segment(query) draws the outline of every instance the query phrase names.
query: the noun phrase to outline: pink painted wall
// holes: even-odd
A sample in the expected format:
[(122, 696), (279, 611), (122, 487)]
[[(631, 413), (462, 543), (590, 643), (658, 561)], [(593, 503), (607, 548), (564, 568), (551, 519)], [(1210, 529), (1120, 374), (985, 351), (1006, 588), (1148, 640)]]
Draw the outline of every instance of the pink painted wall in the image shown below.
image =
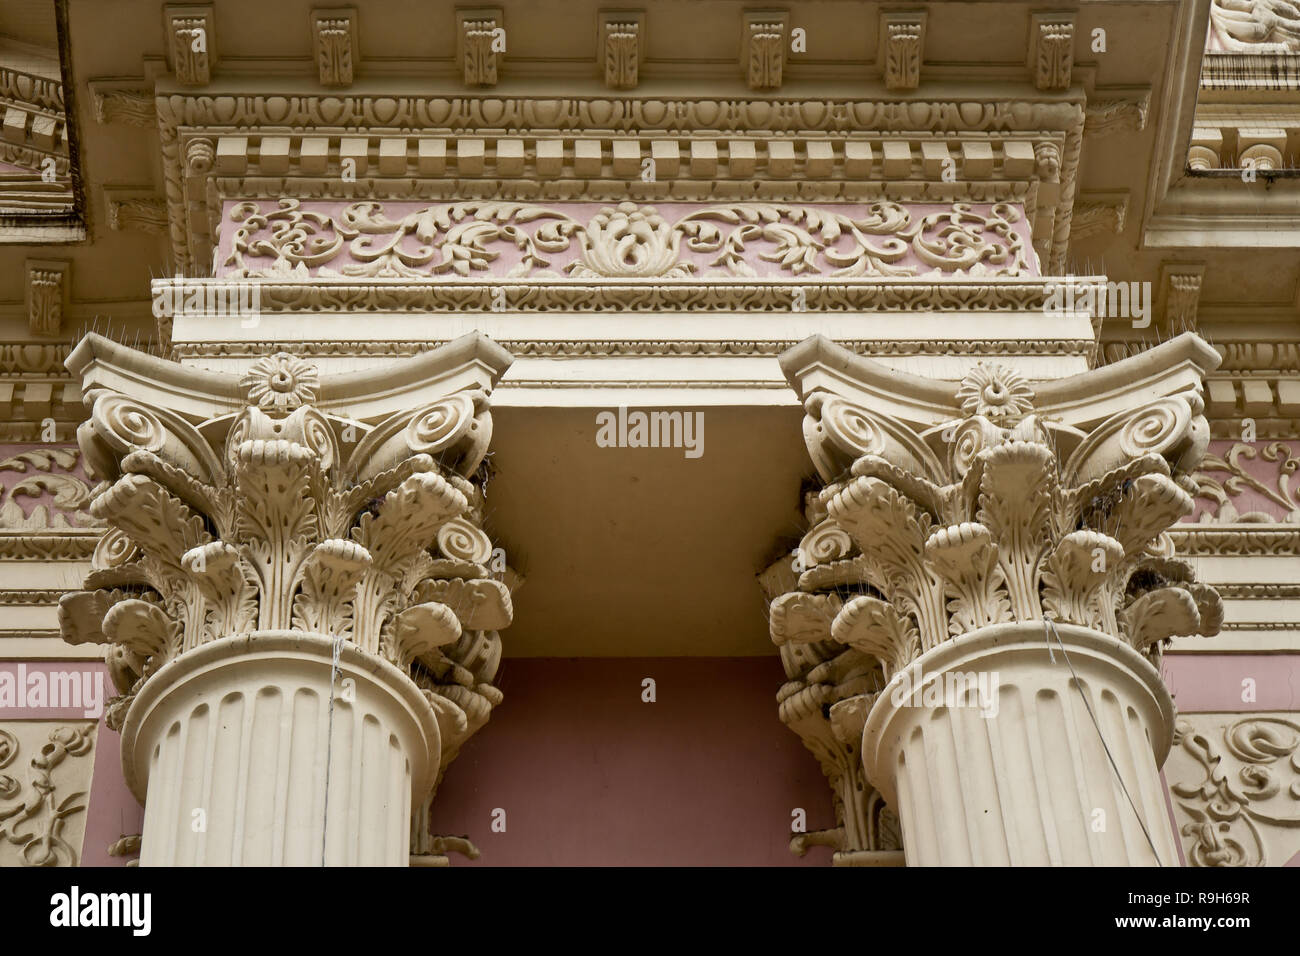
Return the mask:
[[(453, 855), (453, 865), (829, 865), (830, 850), (814, 847), (802, 861), (787, 849), (792, 809), (805, 808), (810, 830), (834, 825), (831, 795), (815, 759), (778, 719), (775, 693), (785, 678), (777, 657), (754, 658), (560, 659), (506, 659), (498, 679), (506, 700), (453, 764), (434, 805), (434, 832), (469, 836), (483, 853), (475, 864)], [(506, 810), (506, 833), (493, 833), (490, 826), (493, 808)], [(642, 679), (655, 679), (657, 702), (642, 703)]]
[[(1170, 654), (1163, 659), (1162, 673), (1180, 713), (1223, 713), (1300, 710), (1300, 654)], [(1242, 700), (1247, 678), (1253, 682), (1253, 700)]]
[[(801, 860), (787, 850), (792, 811), (806, 809), (809, 830), (833, 825), (832, 798), (816, 761), (776, 716), (775, 693), (784, 678), (777, 657), (750, 658), (559, 659), (519, 658), (504, 660), (498, 680), (506, 700), (452, 766), (435, 803), (434, 832), (469, 836), (483, 853), (477, 862), (452, 855), (453, 865), (519, 866), (524, 865), (828, 865), (830, 850), (815, 847)], [(1163, 669), (1182, 713), (1295, 710), (1300, 688), (1300, 655), (1189, 655), (1166, 657)], [(100, 724), (82, 865), (122, 865), (124, 860), (107, 857), (107, 846), (124, 833), (138, 833), (143, 811), (123, 785), (117, 736)], [(1241, 680), (1248, 676), (1257, 680), (1257, 701), (1241, 702)], [(642, 680), (655, 679), (656, 702), (642, 702)], [(491, 831), (495, 808), (505, 809), (506, 832)], [(27, 718), (80, 715), (30, 712)], [(28, 663), (28, 668), (68, 665)]]

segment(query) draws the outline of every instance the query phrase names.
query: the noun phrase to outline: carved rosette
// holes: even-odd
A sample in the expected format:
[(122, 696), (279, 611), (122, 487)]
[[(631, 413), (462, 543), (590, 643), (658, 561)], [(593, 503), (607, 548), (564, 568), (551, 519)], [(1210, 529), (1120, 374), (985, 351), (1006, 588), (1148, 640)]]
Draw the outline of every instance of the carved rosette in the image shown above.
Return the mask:
[[(484, 494), (474, 479), (492, 436), (488, 391), (510, 361), (507, 354), (480, 336), (410, 360), (438, 382), (464, 368), (496, 366), (494, 373), (444, 394), (424, 392), (395, 411), (352, 418), (342, 408), (359, 402), (357, 373), (323, 385), (312, 366), (284, 352), (257, 360), (243, 377), (189, 372), (91, 336), (68, 361), (82, 372), (93, 413), (77, 435), (89, 470), (106, 482), (88, 509), (108, 526), (83, 587), (60, 601), (60, 621), (66, 642), (103, 644), (119, 694), (105, 711), (109, 726), (122, 730), (126, 777), (142, 800), (151, 777), (175, 776), (167, 807), (155, 814), (152, 793), (146, 807), (143, 862), (238, 862), (238, 840), (207, 840), (204, 851), (174, 847), (176, 822), (158, 815), (192, 811), (174, 804), (188, 777), (164, 763), (193, 759), (172, 745), (178, 733), (223, 744), (205, 723), (237, 699), (248, 704), (220, 725), (245, 729), (231, 767), (249, 773), (309, 775), (290, 785), (305, 801), (324, 794), (317, 770), (328, 761), (345, 781), (353, 771), (347, 760), (381, 759), (370, 727), (398, 748), (393, 765), (405, 797), (353, 805), (352, 812), (399, 813), (402, 833), (464, 741), (483, 724), (502, 696), (492, 682), (500, 657), (500, 632), (513, 619), (508, 567), (482, 528)], [(165, 381), (192, 375), (191, 390), (209, 392), (205, 411), (184, 398), (173, 406), (101, 385), (124, 368)], [(247, 743), (260, 718), (274, 711), (296, 728), (273, 760)], [(343, 843), (331, 844), (330, 862), (406, 863), (407, 837), (395, 848), (387, 818), (376, 838), (385, 858), (355, 858)], [(321, 833), (337, 815), (315, 821), (317, 836), (285, 841), (283, 862), (320, 863)], [(217, 816), (219, 786), (185, 798)], [(182, 686), (189, 689), (184, 713), (168, 708)], [(410, 378), (396, 364), (376, 387)], [(316, 754), (317, 766), (294, 762), (298, 746)], [(266, 702), (283, 697), (283, 711)]]
[[(821, 702), (825, 722), (847, 740), (856, 729), (868, 780), (900, 811), (910, 863), (1152, 862), (1140, 830), (1111, 826), (1113, 839), (1140, 839), (1146, 856), (1109, 851), (1105, 834), (1083, 837), (1098, 806), (1132, 816), (1129, 806), (1099, 797), (1092, 804), (1048, 807), (1058, 833), (1037, 842), (1007, 830), (1000, 837), (972, 834), (922, 839), (925, 814), (917, 774), (928, 780), (927, 792), (964, 792), (981, 807), (1017, 805), (1016, 779), (1031, 786), (1052, 768), (1041, 754), (1062, 747), (1091, 787), (1116, 787), (1098, 736), (1129, 754), (1124, 788), (1158, 793), (1157, 769), (1172, 740), (1172, 703), (1158, 676), (1161, 649), (1177, 636), (1217, 634), (1224, 615), (1217, 592), (1195, 581), (1191, 566), (1175, 558), (1167, 529), (1193, 510), (1194, 483), (1189, 478), (1209, 443), (1199, 379), (1218, 362), (1205, 344), (1190, 334), (1107, 370), (1034, 386), (1013, 370), (979, 365), (960, 383), (930, 381), (894, 372), (817, 338), (783, 355), (782, 364), (805, 403), (805, 441), (825, 485), (807, 509), (812, 527), (787, 563), (793, 585), (770, 601), (771, 636), (784, 657), (812, 653), (845, 677)], [(965, 732), (985, 742), (965, 761), (933, 762)], [(992, 700), (969, 693), (922, 695), (921, 690), (951, 688), (956, 674), (992, 688)], [(1148, 831), (1160, 827), (1156, 844), (1173, 852), (1159, 802), (1140, 804)], [(1023, 750), (1025, 776), (982, 772), (978, 755), (1013, 763)], [(1088, 712), (1105, 713), (1118, 700), (1126, 717), (1095, 729)], [(1070, 738), (1050, 737), (1062, 711), (1069, 715)], [(1038, 733), (1043, 751), (1011, 744)], [(874, 665), (883, 679), (868, 690), (862, 686)], [(983, 812), (966, 815), (972, 826), (987, 827)]]

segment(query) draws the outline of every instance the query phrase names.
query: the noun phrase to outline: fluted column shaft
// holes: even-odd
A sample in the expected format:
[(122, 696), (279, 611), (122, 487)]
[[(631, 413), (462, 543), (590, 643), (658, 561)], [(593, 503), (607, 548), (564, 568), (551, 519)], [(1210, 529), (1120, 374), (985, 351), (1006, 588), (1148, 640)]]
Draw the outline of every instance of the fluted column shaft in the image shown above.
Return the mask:
[(432, 707), (411, 680), (389, 663), (346, 642), (340, 646), (337, 679), (332, 682), (334, 642), (326, 635), (271, 631), (216, 641), (181, 655), (152, 675), (130, 707), (123, 727), (122, 752), (127, 781), (141, 800), (148, 791), (140, 865), (286, 865), (407, 865), (410, 810), (430, 791), (439, 761), (439, 730)]
[(1156, 865), (1178, 865), (1158, 771), (1172, 742), (1173, 702), (1154, 668), (1127, 644), (1092, 629), (1063, 624), (1056, 627), (1065, 650), (1053, 638), (1050, 654), (1043, 624), (996, 624), (937, 646), (893, 677), (872, 707), (863, 732), (863, 757), (868, 777), (900, 814), (908, 865)]

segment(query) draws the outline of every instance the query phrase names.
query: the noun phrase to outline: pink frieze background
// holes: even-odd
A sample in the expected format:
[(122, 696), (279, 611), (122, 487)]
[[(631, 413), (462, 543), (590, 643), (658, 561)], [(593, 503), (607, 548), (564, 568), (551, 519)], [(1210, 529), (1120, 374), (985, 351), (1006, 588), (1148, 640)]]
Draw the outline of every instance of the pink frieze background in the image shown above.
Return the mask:
[[(817, 272), (806, 270), (798, 274), (760, 256), (777, 250), (779, 227), (765, 236), (747, 239), (741, 259), (760, 278), (826, 278), (840, 267), (825, 260), (824, 250), (850, 254), (856, 242), (846, 223), (837, 238), (824, 239), (821, 226), (809, 229), (805, 214), (812, 210), (824, 218), (833, 214), (861, 221), (874, 218), (868, 204), (790, 203), (737, 202), (731, 203), (650, 202), (629, 204), (648, 216), (652, 211), (670, 225), (709, 210), (729, 211), (743, 207), (800, 211), (806, 218), (798, 220), (782, 217), (777, 225), (805, 230), (826, 248), (816, 256)], [(504, 201), (500, 204), (557, 213), (584, 228), (603, 210), (615, 210), (619, 203), (545, 201), (518, 203)], [(508, 277), (520, 267), (524, 254), (507, 238), (494, 238), (486, 246), (495, 256), (483, 270), (470, 270), (468, 278)], [(230, 218), (239, 202), (227, 200), (223, 208), (216, 259), (216, 276), (227, 275), (236, 269), (228, 262), (240, 224)], [(1007, 238), (1016, 237), (1024, 249), (1023, 276), (1037, 276), (1039, 271), (1031, 240), (1032, 227), (1018, 202), (1005, 204), (1017, 217), (1007, 228)], [(443, 209), (456, 205), (469, 207), (487, 205), (487, 201), (458, 203), (365, 200), (380, 207), (385, 218), (394, 224), (423, 209)], [(353, 253), (356, 242), (378, 248), (390, 242), (392, 232), (347, 239), (339, 253), (320, 265), (337, 273), (362, 262)], [(721, 252), (694, 252), (684, 235), (678, 247), (678, 261), (694, 264), (696, 276), (733, 274), (724, 266), (710, 264)], [(550, 265), (532, 268), (527, 274), (535, 275), (542, 271), (564, 274), (564, 268), (579, 259), (583, 246), (576, 235), (564, 251), (542, 254)], [(300, 203), (299, 212), (330, 217), (334, 222), (353, 202), (308, 200)], [(952, 208), (947, 204), (901, 203), (914, 224), (930, 214), (947, 214)], [(936, 267), (924, 262), (911, 247), (890, 265), (913, 268), (918, 276), (931, 272)], [(312, 223), (309, 218), (299, 221), (304, 240), (335, 236), (333, 228)], [(529, 235), (557, 219), (542, 216), (527, 221), (507, 220), (511, 224)], [(255, 271), (272, 266), (272, 256), (243, 253), (245, 266)], [(412, 231), (402, 236), (397, 246), (409, 253), (419, 254), (423, 243)], [(892, 235), (862, 233), (873, 249), (887, 249)], [(741, 224), (710, 217), (701, 221), (722, 230), (724, 238)], [(970, 203), (973, 216), (991, 217), (995, 203)], [(253, 239), (272, 239), (274, 222), (250, 234)], [(262, 200), (255, 203), (264, 215), (278, 210), (277, 201)], [(990, 226), (980, 226), (983, 239), (1003, 242)], [(924, 239), (935, 241), (943, 224), (924, 230)], [(465, 278), (453, 270), (434, 274), (448, 279)], [(446, 230), (429, 237), (440, 245), (447, 237)], [(1010, 257), (1005, 264), (983, 263), (993, 272), (1011, 263)], [(972, 270), (945, 270), (945, 274), (962, 274)], [(429, 273), (428, 262), (416, 268)], [(440, 262), (443, 255), (436, 253), (432, 262)], [(311, 265), (308, 270), (316, 274), (320, 267)]]

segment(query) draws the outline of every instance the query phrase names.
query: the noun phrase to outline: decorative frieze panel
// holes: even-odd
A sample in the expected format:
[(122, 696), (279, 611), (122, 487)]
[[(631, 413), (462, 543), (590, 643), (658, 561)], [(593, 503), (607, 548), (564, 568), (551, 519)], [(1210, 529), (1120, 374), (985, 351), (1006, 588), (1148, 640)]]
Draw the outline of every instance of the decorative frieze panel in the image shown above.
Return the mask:
[(0, 531), (47, 531), (92, 526), (98, 524), (86, 510), (92, 495), (92, 486), (80, 465), (80, 451), (75, 447), (38, 446), (0, 448)]
[[(976, 202), (1020, 201), (1035, 224), (1035, 243), (1048, 272), (1063, 268), (1083, 125), (1082, 103), (835, 101), (462, 98), (349, 96), (277, 97), (167, 95), (157, 99), (173, 252), (182, 271), (206, 268), (218, 212), (211, 199), (339, 198), (362, 189), (375, 200), (505, 198), (533, 201), (650, 199), (656, 201), (753, 198), (755, 178), (765, 201), (791, 202), (840, 198)], [(1046, 143), (1056, 151), (1050, 190), (1058, 207), (1046, 211), (1037, 200)], [(205, 169), (189, 163), (189, 142), (201, 139), (212, 143), (213, 164)], [(614, 137), (583, 138), (583, 129), (614, 130)], [(948, 143), (948, 163), (941, 162), (933, 144)], [(644, 160), (653, 160), (653, 182), (644, 179)]]
[(154, 105), (154, 92), (139, 82), (134, 83), (106, 80), (94, 80), (89, 83), (92, 109), (97, 122), (101, 124), (119, 123), (144, 128), (155, 128), (158, 123)]
[(1117, 235), (1123, 232), (1126, 224), (1128, 207), (1128, 194), (1093, 194), (1085, 192), (1081, 193), (1073, 208), (1070, 236), (1072, 241), (1079, 241), (1099, 235)]
[(1175, 820), (1189, 867), (1280, 866), (1292, 861), (1300, 851), (1300, 724), (1293, 713), (1251, 713), (1247, 714), (1193, 714), (1181, 716), (1176, 724), (1175, 745), (1165, 771), (1173, 801)]
[(777, 89), (782, 85), (787, 38), (787, 26), (788, 14), (781, 11), (751, 12), (745, 14), (741, 61), (745, 67), (749, 88), (755, 90)]
[(1189, 520), (1212, 524), (1270, 524), (1278, 522), (1300, 524), (1300, 442), (1247, 442), (1216, 440), (1210, 443), (1207, 454), (1193, 477), (1196, 483), (1196, 510)]
[(288, 198), (277, 204), (247, 202), (228, 205), (217, 257), (221, 274), (228, 277), (389, 277), (499, 275), (513, 278), (569, 276), (580, 279), (679, 278), (693, 275), (827, 277), (972, 275), (1029, 276), (1038, 273), (1021, 210), (1013, 204), (951, 204), (948, 208), (880, 202), (865, 207), (758, 204), (701, 207), (678, 203), (663, 208), (624, 202), (615, 207), (572, 204), (542, 206), (500, 202), (468, 202), (426, 207), (408, 203), (304, 204)]
[(1124, 133), (1140, 132), (1145, 129), (1150, 109), (1150, 87), (1125, 90), (1109, 89), (1098, 89), (1088, 103), (1086, 110), (1085, 133), (1093, 137)]
[(503, 12), (498, 8), (469, 10), (458, 10), (457, 54), (462, 70), (465, 84), (470, 87), (495, 86), (498, 79), (498, 66), (507, 49)]
[(86, 825), (87, 795), (90, 789), (96, 733), (95, 721), (10, 720), (0, 727), (0, 866), (77, 866), (80, 861)]
[(1068, 89), (1071, 83), (1071, 74), (1073, 61), (1074, 24), (1072, 15), (1036, 14), (1031, 17), (1031, 63), (1037, 88), (1043, 91)]
[(209, 5), (168, 5), (164, 7), (165, 34), (169, 39), (169, 50), (172, 69), (178, 82), (188, 86), (202, 86), (210, 82), (212, 66), (216, 58), (213, 8)]
[(69, 274), (72, 264), (67, 261), (34, 260), (30, 258), (27, 262), (27, 299), (29, 331), (35, 335), (50, 336), (60, 334), (64, 311), (69, 297)]
[(1198, 327), (1198, 310), (1202, 278), (1205, 270), (1205, 263), (1170, 263), (1161, 267), (1161, 305), (1160, 310), (1162, 330), (1167, 334), (1176, 334), (1186, 331), (1196, 331)]

